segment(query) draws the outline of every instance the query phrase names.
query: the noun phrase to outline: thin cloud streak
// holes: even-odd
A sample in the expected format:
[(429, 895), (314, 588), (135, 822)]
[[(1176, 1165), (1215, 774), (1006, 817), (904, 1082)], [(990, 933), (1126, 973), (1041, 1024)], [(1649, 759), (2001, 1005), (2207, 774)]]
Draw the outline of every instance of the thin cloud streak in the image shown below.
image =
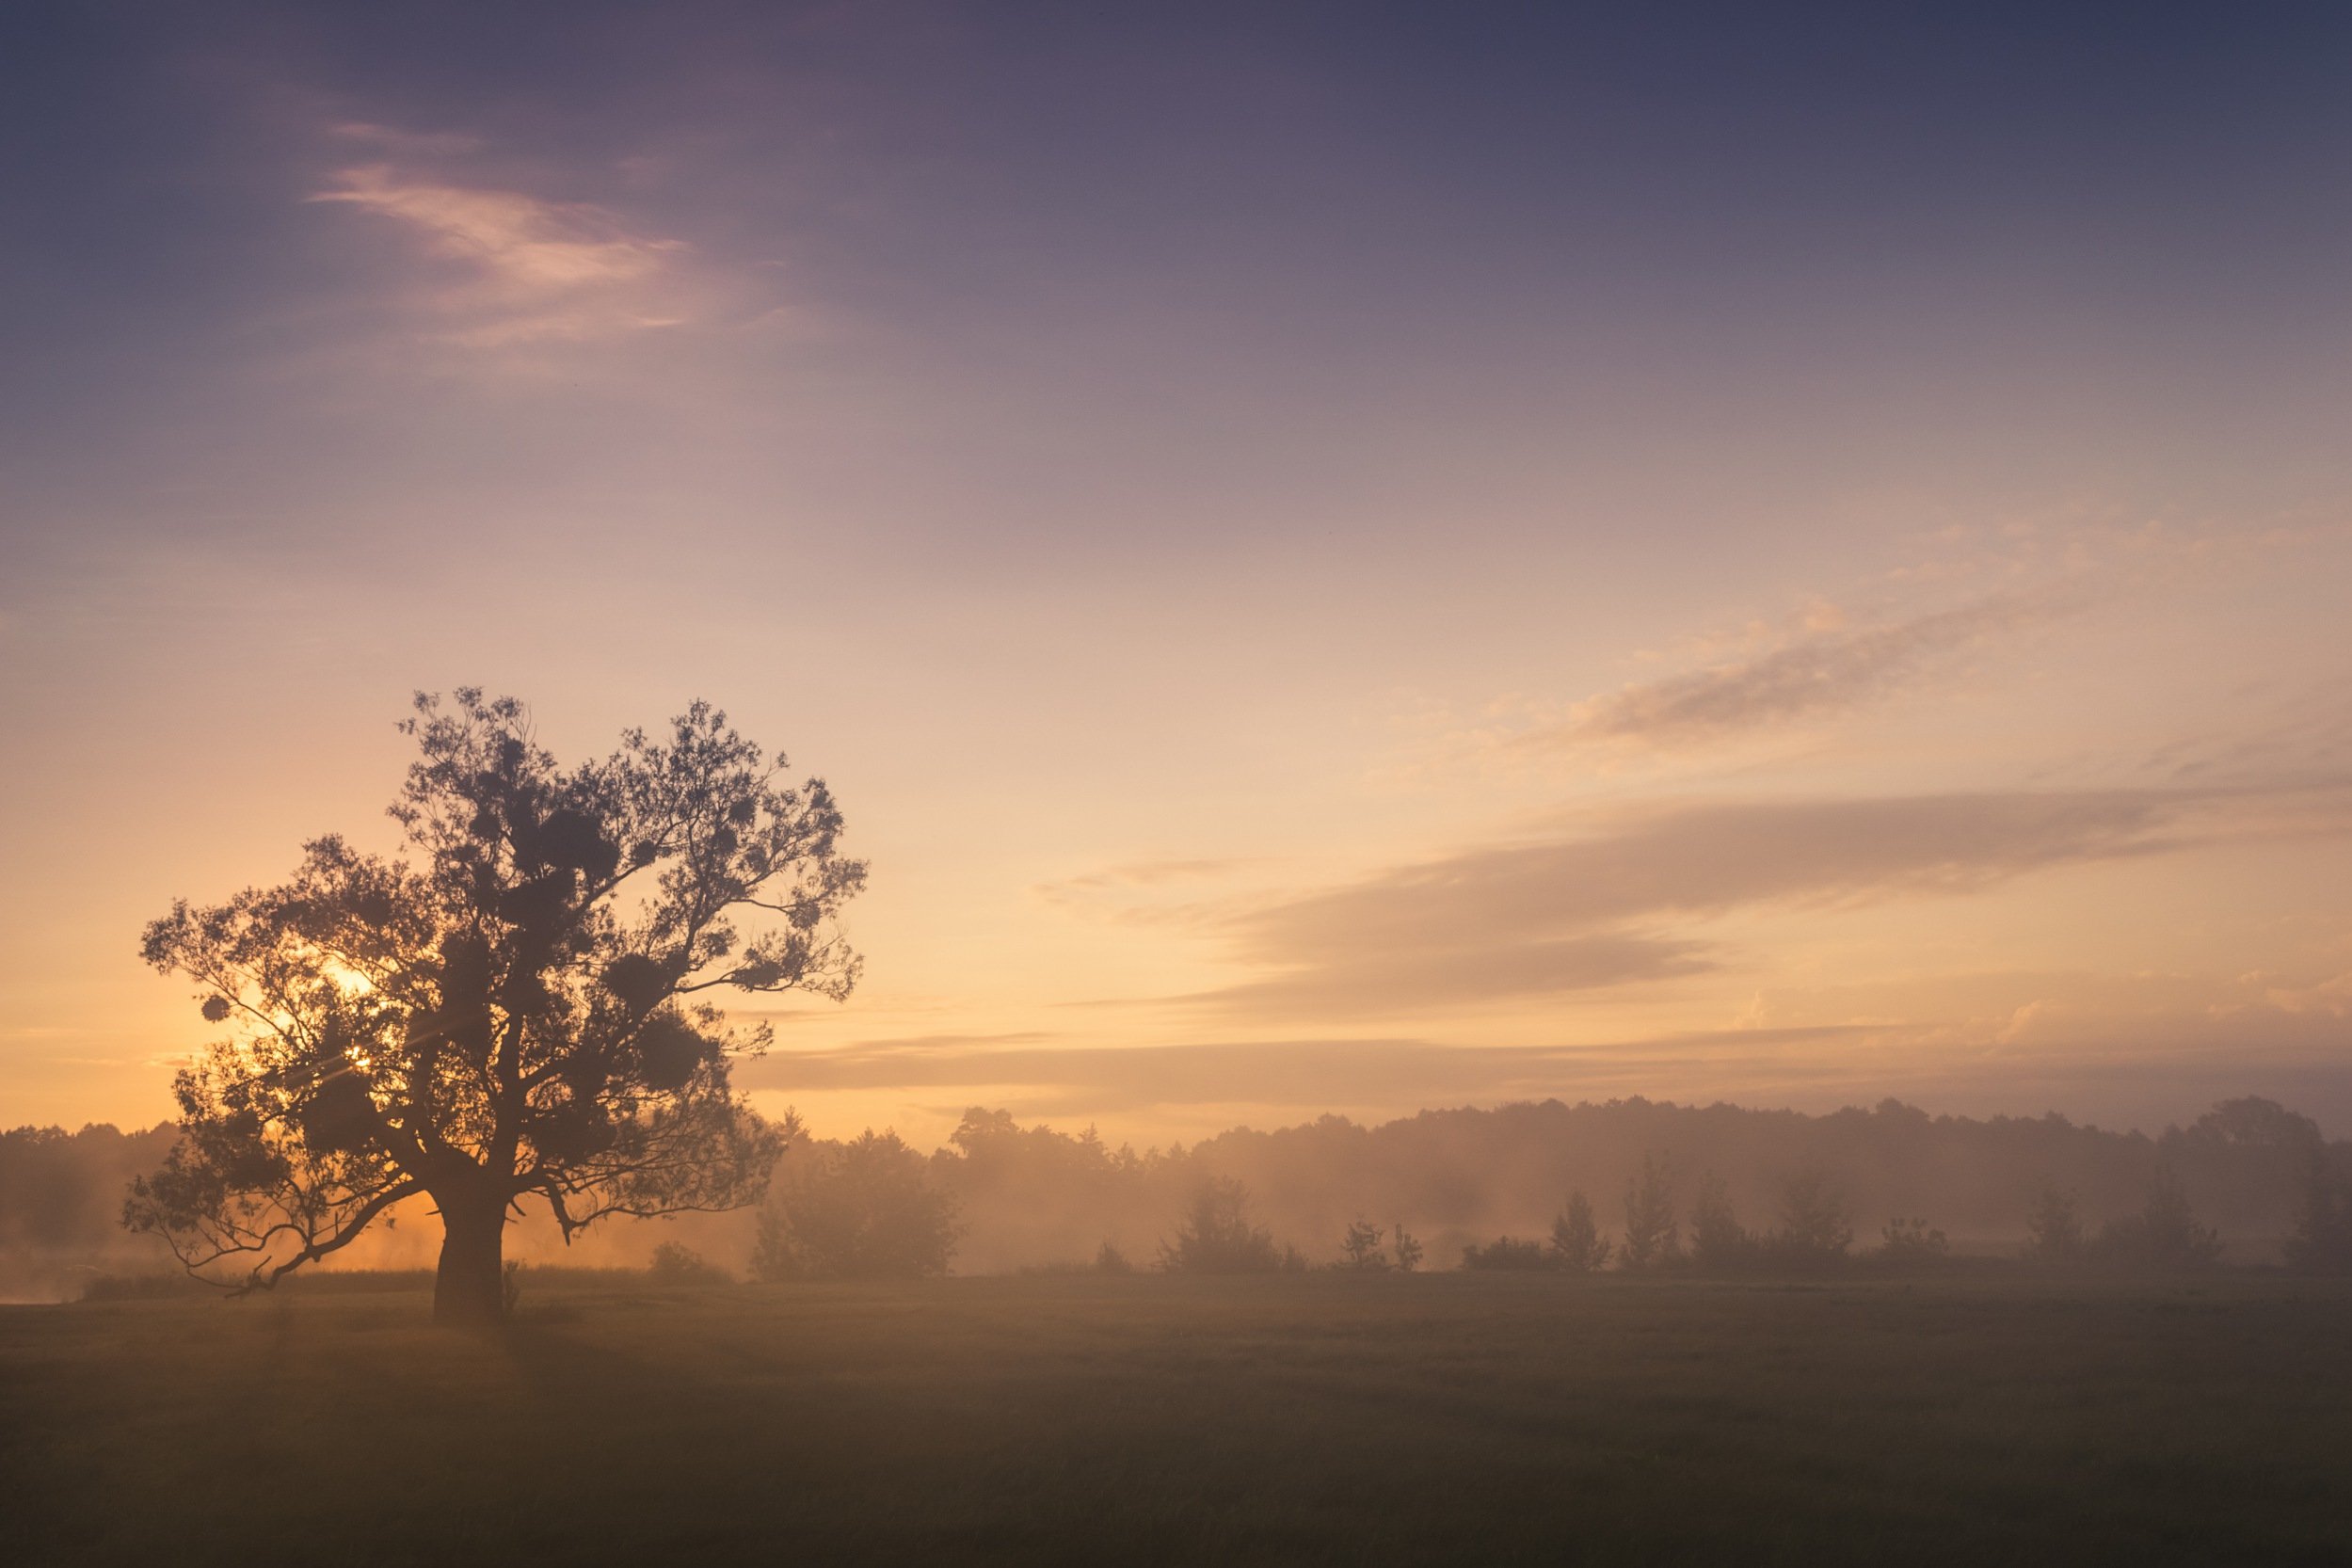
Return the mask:
[(1072, 1105), (1108, 1110), (1251, 1102), (1320, 1108), (1374, 1103), (1424, 1104), (1448, 1097), (1486, 1097), (1627, 1082), (1664, 1062), (1709, 1055), (1722, 1046), (1747, 1056), (1774, 1048), (1817, 1043), (1859, 1032), (1832, 1026), (1679, 1036), (1591, 1047), (1457, 1047), (1412, 1038), (1322, 1039), (1104, 1048), (1071, 1046), (1019, 1047), (947, 1041), (875, 1041), (830, 1051), (764, 1058), (738, 1068), (738, 1080), (758, 1091), (821, 1092), (962, 1088), (976, 1092), (1011, 1086), (1050, 1091)]
[(1186, 999), (1193, 1006), (1242, 1016), (1353, 1016), (1580, 991), (1703, 971), (1716, 962), (1704, 944), (1656, 928), (1755, 904), (1843, 904), (1892, 897), (1970, 892), (2053, 867), (2166, 854), (2237, 837), (2341, 835), (2352, 828), (2352, 793), (2341, 783), (2301, 790), (2009, 792), (1697, 805), (1638, 814), (1555, 838), (1485, 848), (1390, 871), (1233, 918), (1226, 927), (1242, 961), (1277, 973)]
[(1848, 713), (1924, 683), (1986, 640), (2052, 617), (2061, 607), (2054, 600), (2004, 596), (1871, 628), (1814, 627), (1767, 651), (1748, 658), (1628, 686), (1577, 705), (1566, 722), (1513, 739), (1514, 748), (1556, 751), (1597, 744), (1629, 744), (1663, 750), (1704, 745), (1779, 726)]

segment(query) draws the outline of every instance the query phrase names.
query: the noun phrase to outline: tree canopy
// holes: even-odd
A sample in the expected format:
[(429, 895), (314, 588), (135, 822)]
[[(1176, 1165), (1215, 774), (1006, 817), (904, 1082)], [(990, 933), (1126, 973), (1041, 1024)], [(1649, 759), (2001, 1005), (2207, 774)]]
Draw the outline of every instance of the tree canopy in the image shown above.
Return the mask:
[(564, 770), (536, 742), (522, 704), (461, 688), (449, 705), (421, 693), (404, 728), (420, 751), (390, 812), (403, 831), (404, 856), (371, 856), (332, 835), (311, 841), (292, 880), (200, 909), (181, 901), (145, 932), (144, 958), (198, 983), (204, 1016), (230, 1030), (174, 1080), (183, 1137), (160, 1171), (135, 1185), (125, 1223), (164, 1235), (189, 1270), (249, 1289), (338, 1251), (404, 1198), (429, 1198), (445, 1227), (435, 1313), (452, 1320), (497, 1315), (504, 1224), (526, 1200), (545, 1203), (566, 1238), (601, 1218), (739, 1207), (760, 1197), (786, 1129), (761, 1123), (731, 1086), (729, 1060), (765, 1049), (770, 1028), (730, 1029), (712, 998), (727, 992), (848, 995), (860, 964), (837, 929), (840, 909), (864, 884), (864, 864), (839, 854), (841, 815), (822, 779), (795, 785), (708, 704), (696, 702), (658, 739), (632, 729), (609, 757)]

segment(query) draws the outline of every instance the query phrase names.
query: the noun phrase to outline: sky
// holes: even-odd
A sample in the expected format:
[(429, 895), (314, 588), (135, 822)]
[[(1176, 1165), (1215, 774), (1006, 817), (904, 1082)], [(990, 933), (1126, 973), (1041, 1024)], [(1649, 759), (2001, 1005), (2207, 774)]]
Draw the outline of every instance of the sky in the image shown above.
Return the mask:
[(320, 832), (391, 850), (409, 694), (472, 684), (522, 697), (558, 757), (583, 760), (702, 697), (837, 792), (872, 880), (849, 919), (867, 970), (855, 998), (776, 1009), (777, 1048), (737, 1073), (760, 1108), (936, 1143), (972, 1103), (1152, 1144), (1250, 1126), (1556, 1096), (2042, 1114), (2155, 1129), (2231, 1095), (2275, 1096), (2352, 1135), (2352, 16), (2344, 8), (680, 5), (9, 7), (0, 36), (0, 1123), (161, 1120), (172, 1066), (208, 1037), (186, 984), (137, 961), (147, 920), (281, 876)]

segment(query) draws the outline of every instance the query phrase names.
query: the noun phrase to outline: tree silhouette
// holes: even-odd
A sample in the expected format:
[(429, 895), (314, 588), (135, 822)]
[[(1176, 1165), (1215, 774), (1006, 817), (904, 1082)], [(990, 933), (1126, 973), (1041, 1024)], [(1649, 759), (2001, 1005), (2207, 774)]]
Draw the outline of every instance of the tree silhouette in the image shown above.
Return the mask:
[(1390, 1267), (1382, 1228), (1361, 1219), (1350, 1224), (1342, 1241), (1342, 1268), (1374, 1272), (1385, 1271)]
[(1788, 1176), (1782, 1184), (1782, 1228), (1768, 1240), (1783, 1262), (1800, 1268), (1825, 1267), (1845, 1259), (1853, 1239), (1848, 1208), (1841, 1192), (1822, 1170), (1807, 1167)]
[(1645, 1154), (1640, 1173), (1629, 1180), (1624, 1201), (1624, 1234), (1619, 1250), (1622, 1268), (1634, 1272), (1645, 1272), (1670, 1265), (1679, 1257), (1678, 1227), (1674, 1212), (1671, 1172), (1654, 1154)]
[(1551, 1242), (1552, 1254), (1559, 1267), (1574, 1272), (1592, 1272), (1606, 1267), (1612, 1245), (1600, 1235), (1592, 1204), (1582, 1191), (1573, 1192), (1562, 1212), (1554, 1222)]
[(2031, 1261), (2046, 1264), (2079, 1263), (2087, 1254), (2088, 1240), (2073, 1195), (2052, 1185), (2044, 1185), (2028, 1223), (2028, 1238), (2023, 1255)]
[(1757, 1240), (1738, 1223), (1725, 1180), (1711, 1171), (1702, 1175), (1689, 1217), (1689, 1225), (1692, 1257), (1700, 1269), (1716, 1272), (1736, 1269), (1753, 1262)]
[(2289, 1266), (2309, 1273), (2352, 1273), (2352, 1181), (2329, 1158), (2324, 1146), (2309, 1149), (2301, 1182), (2296, 1230), (2285, 1246), (2285, 1256)]
[(451, 709), (421, 693), (404, 728), (421, 752), (392, 808), (412, 860), (362, 854), (336, 836), (312, 841), (293, 880), (199, 910), (182, 902), (145, 932), (145, 959), (199, 983), (206, 1018), (236, 1027), (174, 1080), (183, 1137), (159, 1171), (135, 1184), (125, 1224), (163, 1235), (191, 1272), (232, 1265), (247, 1290), (340, 1250), (402, 1199), (429, 1198), (443, 1226), (434, 1312), (443, 1321), (485, 1321), (500, 1315), (504, 1225), (527, 1199), (545, 1202), (566, 1239), (603, 1217), (728, 1208), (758, 1199), (782, 1142), (730, 1089), (728, 1058), (765, 1048), (768, 1028), (734, 1032), (706, 997), (719, 990), (847, 996), (859, 962), (833, 931), (833, 917), (864, 882), (864, 866), (836, 852), (842, 819), (822, 780), (792, 788), (717, 712), (698, 701), (657, 742), (632, 729), (609, 758), (564, 771), (535, 741), (522, 705), (461, 688)]
[(1168, 1272), (1233, 1273), (1273, 1272), (1289, 1266), (1284, 1251), (1276, 1246), (1269, 1230), (1252, 1225), (1248, 1216), (1248, 1192), (1240, 1182), (1227, 1178), (1211, 1178), (1196, 1190), (1187, 1213), (1175, 1238), (1160, 1246), (1160, 1265)]
[(1397, 1267), (1400, 1272), (1408, 1273), (1416, 1270), (1424, 1256), (1423, 1244), (1405, 1230), (1400, 1223), (1393, 1226), (1394, 1249)]
[(2099, 1260), (2122, 1267), (2164, 1271), (2192, 1270), (2211, 1266), (2219, 1256), (2223, 1245), (2216, 1231), (2199, 1223), (2174, 1171), (2160, 1162), (2140, 1213), (2105, 1223), (2091, 1252)]

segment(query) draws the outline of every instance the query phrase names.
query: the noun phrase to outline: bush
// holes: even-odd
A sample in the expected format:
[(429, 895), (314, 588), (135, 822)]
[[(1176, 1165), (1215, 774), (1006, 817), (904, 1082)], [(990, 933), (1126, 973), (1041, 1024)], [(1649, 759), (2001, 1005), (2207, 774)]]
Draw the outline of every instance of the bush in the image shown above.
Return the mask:
[(1391, 1268), (1382, 1229), (1362, 1220), (1350, 1224), (1342, 1241), (1340, 1261), (1333, 1266), (1343, 1271), (1385, 1272)]
[(1554, 1260), (1542, 1244), (1532, 1240), (1520, 1240), (1504, 1236), (1482, 1247), (1474, 1243), (1464, 1247), (1462, 1268), (1471, 1271), (1541, 1271), (1556, 1267)]
[(707, 1261), (698, 1254), (675, 1240), (662, 1242), (653, 1252), (648, 1272), (656, 1282), (677, 1285), (720, 1285), (733, 1282), (726, 1271)]
[(1165, 1272), (1224, 1274), (1276, 1272), (1289, 1266), (1285, 1250), (1277, 1248), (1269, 1230), (1252, 1225), (1247, 1216), (1248, 1193), (1240, 1182), (1230, 1178), (1210, 1178), (1198, 1190), (1175, 1238), (1161, 1244), (1160, 1265)]
[(1922, 1219), (1891, 1219), (1882, 1231), (1880, 1244), (1869, 1255), (1878, 1261), (1903, 1266), (1929, 1265), (1947, 1259), (1949, 1252), (1948, 1239), (1941, 1229), (1929, 1229)]
[(1420, 1241), (1409, 1234), (1400, 1223), (1394, 1226), (1394, 1252), (1398, 1270), (1402, 1272), (1411, 1272), (1416, 1270), (1424, 1256), (1424, 1248)]

